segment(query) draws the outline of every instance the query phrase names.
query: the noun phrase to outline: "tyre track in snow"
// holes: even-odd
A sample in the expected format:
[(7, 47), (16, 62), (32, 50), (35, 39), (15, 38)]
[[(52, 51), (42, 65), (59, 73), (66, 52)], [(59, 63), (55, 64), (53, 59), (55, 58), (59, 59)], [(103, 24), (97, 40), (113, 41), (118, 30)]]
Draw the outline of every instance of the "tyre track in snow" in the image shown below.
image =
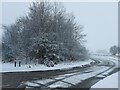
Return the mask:
[[(103, 72), (102, 72), (99, 74), (93, 77), (87, 79), (80, 83), (76, 85), (76, 89), (77, 87), (84, 88), (88, 88), (88, 90), (90, 89), (90, 87), (99, 81), (107, 76), (112, 74), (120, 70), (117, 69), (116, 71), (116, 63), (112, 61), (113, 62), (108, 62), (110, 66), (110, 68), (108, 69)], [(105, 75), (105, 77), (99, 77), (99, 75)], [(106, 76), (104, 73), (108, 72)], [(113, 58), (112, 60), (114, 60)], [(120, 62), (119, 60), (118, 62)], [(119, 67), (118, 66), (118, 68), (119, 68)], [(98, 77), (97, 78), (97, 76), (98, 76)]]
[[(21, 83), (21, 82), (25, 82), (26, 81), (39, 79), (48, 78), (52, 76), (55, 76), (62, 75), (70, 73), (78, 72), (82, 71), (81, 72), (85, 70), (89, 67), (92, 67), (87, 65), (86, 66), (80, 67), (76, 67), (68, 69), (64, 69), (60, 70), (60, 69), (55, 70), (41, 71), (35, 71), (21, 72), (6, 72), (8, 73), (4, 72), (0, 74), (2, 74), (2, 87), (5, 88), (14, 88), (18, 87)], [(99, 62), (95, 62), (94, 64), (93, 62), (93, 66), (98, 63)]]
[[(94, 78), (95, 76), (100, 75), (108, 71), (111, 72), (111, 69), (116, 66), (115, 62), (112, 62), (112, 61), (107, 60), (105, 61), (105, 60), (101, 60), (101, 59), (94, 59), (92, 58), (94, 60), (97, 62), (98, 62), (97, 65), (95, 65), (95, 67), (94, 67), (95, 68), (95, 67), (102, 67), (105, 66), (105, 67), (110, 67), (105, 69), (105, 70), (102, 71), (102, 72), (100, 72), (97, 74), (93, 76), (85, 79), (84, 82), (81, 82), (78, 84), (75, 85), (70, 82), (66, 82), (66, 81), (64, 81), (64, 79), (71, 78), (72, 76), (76, 76), (76, 75), (82, 75), (82, 74), (85, 74), (85, 71), (88, 70), (88, 72), (86, 72), (86, 73), (91, 73), (89, 70), (90, 70), (90, 68), (92, 68), (92, 67), (87, 68), (86, 70), (83, 70), (83, 72), (81, 72), (80, 71), (77, 73), (74, 72), (76, 74), (69, 75), (64, 77), (64, 78), (61, 79), (57, 79), (56, 81), (55, 77), (53, 77), (49, 79), (55, 80), (55, 81), (53, 81), (46, 84), (46, 85), (48, 88), (51, 88), (49, 86), (60, 81), (60, 82), (66, 83), (72, 85), (70, 87), (74, 88), (77, 87), (78, 88), (79, 87), (79, 88), (85, 87), (85, 88), (90, 88), (90, 86), (87, 87), (84, 85), (83, 84), (85, 84), (85, 80), (91, 79), (90, 78)], [(92, 72), (94, 72), (93, 70)], [(57, 89), (58, 87), (56, 87)], [(41, 87), (41, 86), (39, 88)], [(110, 70), (110, 71), (109, 70)], [(57, 76), (56, 76), (57, 77)], [(59, 76), (58, 76), (59, 77)], [(61, 88), (61, 87), (60, 88)]]

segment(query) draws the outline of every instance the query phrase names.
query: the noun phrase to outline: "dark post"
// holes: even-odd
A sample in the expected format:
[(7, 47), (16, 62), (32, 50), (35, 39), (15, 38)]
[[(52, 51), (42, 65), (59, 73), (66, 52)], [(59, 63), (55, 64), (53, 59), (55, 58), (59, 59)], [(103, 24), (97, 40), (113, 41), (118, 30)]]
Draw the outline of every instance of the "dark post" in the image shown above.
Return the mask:
[(19, 61), (19, 67), (21, 67), (21, 61)]
[(17, 63), (16, 64), (16, 57), (14, 61), (15, 61), (14, 63), (15, 68)]

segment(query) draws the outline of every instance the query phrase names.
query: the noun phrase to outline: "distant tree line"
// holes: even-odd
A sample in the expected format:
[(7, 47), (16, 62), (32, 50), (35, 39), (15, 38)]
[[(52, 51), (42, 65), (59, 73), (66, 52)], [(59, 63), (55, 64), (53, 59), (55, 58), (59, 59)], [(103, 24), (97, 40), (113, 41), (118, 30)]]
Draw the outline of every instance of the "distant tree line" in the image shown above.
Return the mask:
[(83, 26), (79, 25), (75, 22), (75, 17), (71, 14), (67, 13), (65, 8), (60, 4), (62, 3), (54, 2), (48, 2), (42, 1), (44, 2), (36, 2), (32, 3), (30, 7), (29, 6), (29, 11), (27, 15), (19, 18), (20, 19), (17, 19), (15, 23), (8, 26), (3, 26), (4, 33), (2, 41), (2, 49), (3, 61), (7, 59), (14, 58), (10, 60), (18, 59), (22, 60), (24, 62), (29, 63), (27, 62), (33, 63), (31, 62), (36, 62), (48, 65), (51, 62), (56, 64), (62, 61), (67, 61), (80, 60), (84, 60), (88, 57), (86, 48), (84, 47), (83, 42), (85, 41), (84, 38), (87, 35), (82, 34)]
[(110, 49), (110, 53), (113, 55), (120, 54), (120, 47), (119, 47), (115, 45), (113, 46), (111, 46)]

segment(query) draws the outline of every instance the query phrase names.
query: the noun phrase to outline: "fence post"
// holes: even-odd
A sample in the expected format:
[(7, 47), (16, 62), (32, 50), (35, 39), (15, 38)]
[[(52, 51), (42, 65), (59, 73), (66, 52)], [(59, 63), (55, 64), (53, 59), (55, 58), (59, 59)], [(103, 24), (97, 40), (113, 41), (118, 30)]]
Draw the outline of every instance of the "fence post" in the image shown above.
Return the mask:
[(14, 63), (14, 67), (16, 67), (17, 66), (16, 59), (15, 57)]
[(19, 67), (21, 67), (21, 61), (19, 61)]

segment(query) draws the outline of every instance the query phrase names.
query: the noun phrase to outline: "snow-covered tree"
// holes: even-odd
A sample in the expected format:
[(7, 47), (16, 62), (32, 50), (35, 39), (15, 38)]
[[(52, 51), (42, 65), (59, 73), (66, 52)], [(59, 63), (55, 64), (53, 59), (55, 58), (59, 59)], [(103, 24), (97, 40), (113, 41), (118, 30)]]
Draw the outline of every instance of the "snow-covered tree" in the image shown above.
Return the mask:
[(120, 53), (120, 48), (117, 46), (115, 45), (110, 47), (110, 53), (113, 55), (117, 55), (115, 54)]
[(23, 58), (26, 62), (31, 61), (36, 61), (40, 63), (48, 64), (48, 66), (52, 66), (54, 65), (49, 65), (51, 62), (51, 64), (56, 63), (56, 64), (61, 61), (68, 60), (72, 60), (85, 59), (87, 55), (87, 51), (85, 47), (84, 48), (83, 43), (85, 35), (82, 34), (83, 26), (79, 25), (75, 22), (75, 18), (74, 15), (71, 14), (66, 12), (66, 10), (62, 5), (61, 3), (55, 2), (48, 2), (45, 1), (41, 2), (33, 2), (29, 8), (30, 11), (29, 12), (26, 16), (20, 17), (15, 23), (10, 25), (11, 26), (4, 26), (4, 30), (3, 43), (8, 46), (10, 51), (15, 58), (21, 58), (23, 61)]

